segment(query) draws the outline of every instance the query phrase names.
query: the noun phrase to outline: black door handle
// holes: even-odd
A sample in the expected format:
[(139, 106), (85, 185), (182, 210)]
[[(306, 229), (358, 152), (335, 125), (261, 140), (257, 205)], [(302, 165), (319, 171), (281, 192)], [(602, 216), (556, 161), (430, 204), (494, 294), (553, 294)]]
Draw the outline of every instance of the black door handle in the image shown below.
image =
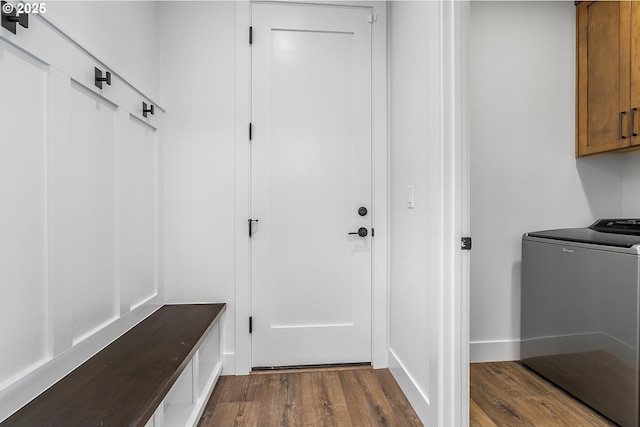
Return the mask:
[(361, 237), (365, 237), (368, 235), (368, 231), (367, 228), (363, 227), (360, 227), (357, 232), (351, 232), (347, 234), (352, 235), (356, 235), (356, 234)]

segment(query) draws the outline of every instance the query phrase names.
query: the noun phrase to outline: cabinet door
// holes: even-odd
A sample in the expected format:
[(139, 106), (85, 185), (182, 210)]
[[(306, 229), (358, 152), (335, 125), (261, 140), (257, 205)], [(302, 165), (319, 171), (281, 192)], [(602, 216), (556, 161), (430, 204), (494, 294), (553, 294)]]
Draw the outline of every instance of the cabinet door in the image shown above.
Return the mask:
[(581, 2), (577, 7), (577, 41), (578, 45), (577, 64), (577, 125), (578, 143), (576, 148), (578, 157), (596, 153), (629, 147), (632, 141), (629, 136), (630, 102), (630, 45), (631, 5), (629, 1), (615, 2)]
[(631, 137), (631, 145), (640, 145), (640, 135), (635, 135), (640, 133), (639, 115), (640, 109), (640, 5), (634, 0), (631, 4), (631, 14), (630, 31), (631, 35), (630, 44), (630, 75), (631, 83), (630, 122), (629, 133)]

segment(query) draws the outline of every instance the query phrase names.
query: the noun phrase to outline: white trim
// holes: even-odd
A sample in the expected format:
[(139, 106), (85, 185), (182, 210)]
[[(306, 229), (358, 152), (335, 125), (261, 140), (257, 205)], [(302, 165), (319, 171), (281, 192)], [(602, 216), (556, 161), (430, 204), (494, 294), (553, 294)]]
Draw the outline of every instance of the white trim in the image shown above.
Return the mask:
[[(372, 365), (377, 368), (387, 367), (388, 259), (388, 164), (387, 115), (387, 81), (386, 2), (340, 2), (336, 7), (355, 6), (371, 8), (377, 15), (377, 21), (372, 24), (372, 78), (373, 96), (372, 117), (374, 125), (372, 131), (374, 162), (374, 227), (376, 231), (375, 244), (373, 250), (372, 318)], [(250, 48), (248, 42), (248, 28), (250, 24), (251, 2), (237, 1), (236, 6), (236, 65), (235, 182), (235, 335), (236, 375), (248, 374), (251, 369), (251, 342), (248, 330), (248, 319), (251, 313), (250, 284), (250, 259), (247, 235), (247, 220), (249, 216), (249, 159), (248, 124), (250, 120)]]
[(503, 361), (512, 361), (520, 359), (520, 340), (505, 340), (503, 341), (497, 341), (475, 342), (470, 343), (470, 349), (469, 353), (470, 363), (492, 362)]
[(107, 65), (94, 51), (86, 46), (84, 42), (81, 42), (79, 37), (67, 30), (62, 28), (59, 24), (48, 15), (44, 14), (32, 14), (32, 16), (45, 22), (52, 28), (61, 34), (77, 48), (97, 62), (103, 67), (109, 69), (113, 76), (116, 76), (131, 89), (138, 93), (142, 97), (147, 99), (157, 108), (163, 112), (166, 112), (166, 108), (160, 103), (156, 102), (159, 98), (158, 94), (156, 93), (148, 95), (142, 91), (134, 84), (125, 78), (123, 74), (116, 71), (112, 67)]
[(390, 347), (388, 350), (388, 366), (390, 371), (406, 396), (419, 418), (424, 421), (428, 419), (430, 403), (428, 396), (420, 387)]
[(232, 375), (236, 375), (236, 357), (237, 357), (235, 352), (228, 352), (230, 353), (225, 352), (223, 355), (223, 364), (222, 362), (223, 369), (222, 376)]
[(377, 19), (373, 24), (372, 33), (372, 108), (373, 168), (373, 225), (376, 231), (372, 259), (373, 264), (372, 301), (372, 364), (374, 368), (385, 368), (388, 364), (388, 302), (389, 280), (389, 183), (388, 92), (387, 44), (387, 3), (373, 2), (371, 6)]
[(469, 1), (453, 2), (440, 0), (441, 100), (442, 104), (441, 115), (441, 164), (443, 188), (442, 214), (443, 222), (442, 232), (443, 278), (441, 283), (440, 324), (438, 343), (438, 425), (442, 427), (465, 426), (469, 424), (469, 347), (468, 314), (469, 310), (468, 287), (469, 280), (468, 253), (460, 248), (461, 237), (469, 231), (469, 184), (468, 165), (466, 57), (468, 51), (467, 34), (469, 15)]
[(115, 72), (112, 72), (112, 86), (107, 90), (98, 89), (94, 84), (94, 74), (86, 72), (96, 66), (111, 70), (112, 68), (81, 46), (71, 37), (53, 24), (47, 17), (35, 14), (33, 20), (29, 25), (29, 37), (16, 36), (4, 29), (0, 29), (0, 39), (15, 47), (41, 63), (46, 64), (60, 72), (85, 89), (136, 116), (142, 121), (155, 127), (163, 114), (159, 114), (143, 119), (140, 107), (140, 101), (147, 101), (155, 105), (160, 113), (164, 113), (165, 109)]
[(235, 233), (234, 239), (235, 243), (235, 347), (235, 375), (244, 375), (249, 373), (251, 369), (251, 340), (248, 332), (250, 311), (250, 255), (249, 242), (247, 238), (247, 221), (249, 217), (249, 188), (250, 182), (248, 124), (250, 120), (250, 48), (248, 40), (248, 29), (250, 25), (250, 3), (246, 1), (236, 2), (236, 52), (235, 75), (235, 163), (234, 167)]

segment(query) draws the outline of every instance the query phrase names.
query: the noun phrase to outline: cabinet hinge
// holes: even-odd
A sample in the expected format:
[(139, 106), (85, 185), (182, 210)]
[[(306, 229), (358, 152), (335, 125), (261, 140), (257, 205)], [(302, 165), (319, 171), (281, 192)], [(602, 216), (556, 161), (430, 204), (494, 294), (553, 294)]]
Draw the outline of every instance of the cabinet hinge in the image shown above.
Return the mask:
[(253, 140), (252, 139), (252, 123), (249, 123), (249, 141)]
[(251, 25), (249, 28), (249, 44), (252, 45), (253, 37), (253, 29)]
[(252, 331), (252, 316), (250, 316), (249, 319), (249, 332), (251, 335)]
[(462, 237), (461, 240), (461, 249), (464, 250), (471, 250), (472, 246), (472, 238), (470, 237)]

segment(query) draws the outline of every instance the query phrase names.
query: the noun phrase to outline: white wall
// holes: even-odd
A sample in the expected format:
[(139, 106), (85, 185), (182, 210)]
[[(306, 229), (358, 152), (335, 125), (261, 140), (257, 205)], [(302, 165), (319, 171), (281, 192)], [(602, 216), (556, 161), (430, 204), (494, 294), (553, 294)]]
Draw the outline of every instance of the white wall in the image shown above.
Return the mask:
[(162, 100), (167, 109), (164, 132), (165, 150), (165, 257), (166, 299), (168, 303), (207, 302), (227, 302), (227, 311), (225, 325), (225, 352), (234, 352), (234, 303), (235, 299), (234, 276), (234, 172), (235, 104), (235, 2), (160, 2), (160, 51)]
[(640, 151), (623, 154), (623, 160), (622, 158), (623, 170), (623, 185), (622, 189), (623, 195), (622, 217), (640, 218)]
[[(159, 87), (158, 58), (159, 51), (158, 34), (158, 18), (159, 2), (153, 1), (50, 1), (45, 3), (47, 8), (44, 16), (58, 26), (90, 52), (139, 90), (152, 99), (157, 100)], [(174, 20), (181, 21), (186, 28), (190, 18), (178, 14)]]
[[(474, 2), (471, 6), (469, 94), (470, 98), (471, 226), (473, 241), (470, 276), (470, 321), (471, 361), (519, 359), (521, 237), (524, 232), (545, 229), (589, 226), (598, 217), (621, 216), (623, 203), (622, 176), (622, 154), (605, 154), (576, 160), (574, 150), (575, 114), (575, 7), (573, 2)], [(626, 186), (625, 199), (632, 200), (633, 187)], [(640, 179), (634, 169), (629, 168), (627, 175)]]
[[(390, 366), (401, 383), (403, 375), (409, 378), (418, 394), (413, 397), (408, 386), (404, 388), (421, 418), (426, 424), (437, 425), (438, 415), (438, 316), (440, 304), (439, 286), (442, 280), (441, 231), (441, 193), (440, 113), (439, 2), (398, 2), (390, 3), (389, 33), (390, 43), (390, 154), (391, 158), (390, 189), (390, 283), (389, 332)], [(407, 209), (407, 195), (410, 184), (415, 187), (415, 208)]]

